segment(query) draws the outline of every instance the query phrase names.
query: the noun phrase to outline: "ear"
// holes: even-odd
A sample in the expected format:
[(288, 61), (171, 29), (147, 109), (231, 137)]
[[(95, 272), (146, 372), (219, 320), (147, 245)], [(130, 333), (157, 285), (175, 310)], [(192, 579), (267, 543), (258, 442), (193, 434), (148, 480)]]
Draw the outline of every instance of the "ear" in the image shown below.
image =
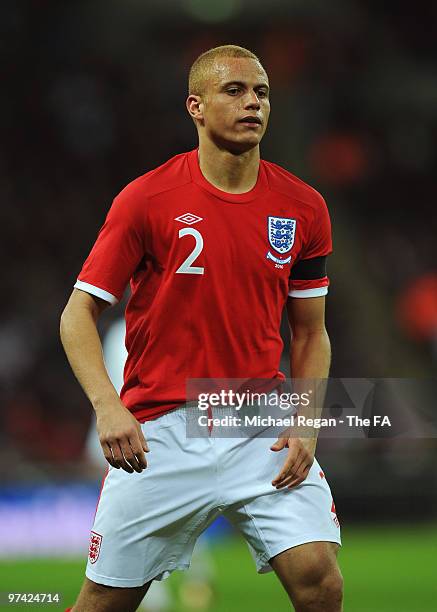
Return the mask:
[(186, 101), (186, 105), (188, 112), (193, 119), (199, 121), (203, 120), (203, 103), (201, 97), (196, 95), (189, 95)]

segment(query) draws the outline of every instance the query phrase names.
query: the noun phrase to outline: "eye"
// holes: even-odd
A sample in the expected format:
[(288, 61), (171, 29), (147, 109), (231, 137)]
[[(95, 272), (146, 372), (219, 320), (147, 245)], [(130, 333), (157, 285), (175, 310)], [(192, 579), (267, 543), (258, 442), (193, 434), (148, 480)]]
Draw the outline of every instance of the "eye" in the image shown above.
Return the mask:
[(264, 98), (268, 96), (268, 94), (267, 90), (263, 89), (259, 89), (261, 90), (258, 90), (257, 95)]
[(239, 88), (237, 87), (230, 87), (232, 88), (228, 88), (227, 93), (234, 96), (238, 94), (239, 90)]

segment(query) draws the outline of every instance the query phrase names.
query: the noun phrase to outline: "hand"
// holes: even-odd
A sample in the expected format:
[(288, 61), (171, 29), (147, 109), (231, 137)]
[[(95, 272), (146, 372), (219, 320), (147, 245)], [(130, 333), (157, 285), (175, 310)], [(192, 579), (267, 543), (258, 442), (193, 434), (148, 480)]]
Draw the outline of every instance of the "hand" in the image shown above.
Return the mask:
[(125, 406), (120, 401), (116, 401), (96, 411), (97, 419), (97, 431), (104, 455), (109, 464), (117, 469), (121, 468), (129, 473), (140, 472), (147, 467), (145, 452), (149, 452), (148, 445), (141, 429), (141, 425)]
[(286, 487), (290, 489), (302, 483), (307, 477), (314, 460), (315, 449), (318, 438), (279, 437), (277, 441), (269, 448), (273, 451), (279, 451), (286, 447), (289, 449), (286, 460), (278, 476), (272, 481), (272, 485), (279, 489)]

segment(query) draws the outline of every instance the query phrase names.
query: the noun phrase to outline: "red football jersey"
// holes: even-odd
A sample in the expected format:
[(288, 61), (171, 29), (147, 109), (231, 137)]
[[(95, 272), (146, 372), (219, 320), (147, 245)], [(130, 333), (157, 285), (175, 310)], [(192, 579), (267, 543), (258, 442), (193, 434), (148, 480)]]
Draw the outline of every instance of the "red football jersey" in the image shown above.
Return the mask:
[(208, 182), (200, 171), (197, 149), (174, 157), (161, 166), (131, 182), (115, 199), (93, 248), (80, 273), (75, 287), (114, 304), (120, 300), (130, 280), (131, 296), (126, 309), (126, 347), (128, 352), (121, 399), (140, 421), (154, 418), (186, 402), (186, 380), (199, 378), (284, 379), (278, 369), (283, 345), (280, 333), (281, 313), (288, 297), (309, 297), (326, 295), (329, 282), (324, 267), (325, 257), (332, 251), (330, 221), (325, 202), (319, 193), (288, 172), (272, 163), (261, 161), (257, 183), (252, 190), (243, 194), (229, 194), (218, 189)]

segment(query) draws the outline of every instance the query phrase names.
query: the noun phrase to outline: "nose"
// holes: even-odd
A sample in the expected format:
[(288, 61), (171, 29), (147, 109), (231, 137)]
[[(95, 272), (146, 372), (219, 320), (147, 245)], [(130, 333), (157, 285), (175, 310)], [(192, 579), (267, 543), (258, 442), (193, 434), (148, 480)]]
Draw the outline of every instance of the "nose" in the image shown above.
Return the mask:
[(259, 110), (260, 108), (260, 102), (256, 93), (254, 90), (247, 92), (247, 97), (245, 101), (245, 109), (252, 109)]

